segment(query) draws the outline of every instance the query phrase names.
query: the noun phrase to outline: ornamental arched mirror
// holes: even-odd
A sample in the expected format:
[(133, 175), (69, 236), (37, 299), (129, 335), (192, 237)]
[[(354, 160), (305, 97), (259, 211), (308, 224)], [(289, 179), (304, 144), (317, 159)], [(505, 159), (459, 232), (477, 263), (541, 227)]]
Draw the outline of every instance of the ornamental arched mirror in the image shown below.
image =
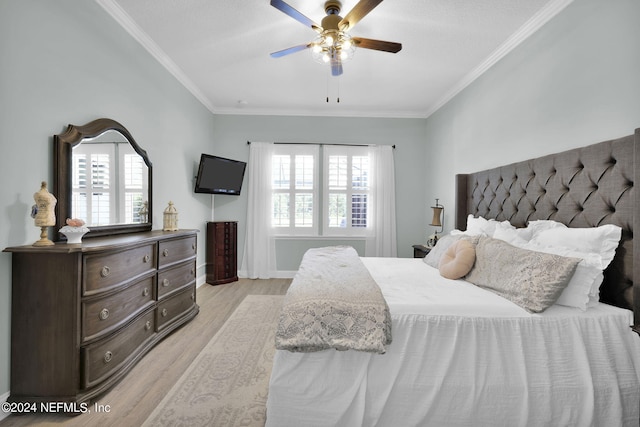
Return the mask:
[(59, 199), (56, 208), (56, 231), (55, 240), (61, 240), (65, 237), (57, 232), (66, 222), (67, 217), (83, 219), (91, 231), (84, 236), (85, 238), (150, 230), (152, 226), (152, 166), (146, 152), (139, 146), (126, 128), (114, 120), (101, 118), (82, 126), (70, 125), (64, 133), (54, 136), (54, 179), (53, 194)]

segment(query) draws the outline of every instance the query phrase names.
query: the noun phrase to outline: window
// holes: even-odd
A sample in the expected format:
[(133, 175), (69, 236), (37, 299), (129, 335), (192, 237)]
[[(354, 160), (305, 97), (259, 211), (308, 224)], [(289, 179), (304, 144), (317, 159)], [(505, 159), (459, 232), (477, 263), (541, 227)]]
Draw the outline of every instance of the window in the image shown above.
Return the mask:
[(368, 224), (368, 204), (370, 200), (370, 160), (368, 147), (336, 146), (323, 146), (322, 150), (316, 145), (282, 145), (275, 146), (275, 152), (272, 157), (272, 222), (276, 235), (335, 236), (345, 236), (364, 235)]
[(359, 235), (365, 232), (367, 225), (367, 214), (370, 186), (369, 180), (370, 174), (370, 166), (368, 150), (366, 147), (334, 146), (325, 146), (323, 160), (325, 178), (323, 193), (325, 197), (324, 208), (325, 217), (324, 230), (326, 235)]
[[(147, 170), (143, 160), (133, 149), (130, 144), (114, 143), (93, 142), (80, 144), (72, 150), (72, 163), (74, 181), (72, 185), (73, 208), (72, 217), (85, 220), (88, 226), (94, 225), (98, 226), (119, 223), (141, 223), (142, 219), (139, 213), (144, 204), (143, 195), (147, 194), (148, 180)], [(121, 171), (120, 176), (114, 176), (117, 170)], [(116, 194), (120, 194), (121, 200), (117, 200)], [(124, 167), (117, 167), (120, 163)]]
[(276, 234), (287, 235), (318, 235), (318, 230), (317, 208), (318, 204), (318, 154), (319, 150), (317, 146), (293, 145), (277, 145), (272, 160), (272, 226), (276, 229)]
[(121, 182), (124, 183), (119, 193), (124, 195), (124, 203), (121, 203), (120, 210), (120, 218), (124, 218), (124, 223), (141, 223), (143, 220), (140, 215), (140, 211), (144, 203), (144, 195), (147, 194), (146, 184), (147, 178), (146, 172), (147, 170), (143, 158), (134, 152), (130, 153), (126, 152), (121, 154), (121, 161), (124, 165), (122, 172)]
[(115, 152), (112, 144), (106, 144), (94, 143), (90, 144), (82, 144), (74, 150), (72, 157), (74, 182), (72, 184), (72, 193), (74, 210), (71, 215), (75, 218), (82, 218), (89, 225), (106, 225), (111, 223), (114, 216), (111, 200), (115, 189), (110, 184), (110, 176)]

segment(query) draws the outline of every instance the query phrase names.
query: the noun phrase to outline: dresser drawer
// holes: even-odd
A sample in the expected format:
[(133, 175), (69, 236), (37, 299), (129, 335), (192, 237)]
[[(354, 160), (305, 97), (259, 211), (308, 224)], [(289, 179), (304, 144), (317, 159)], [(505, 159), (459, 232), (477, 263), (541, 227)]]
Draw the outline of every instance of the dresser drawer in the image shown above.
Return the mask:
[(195, 281), (195, 269), (196, 265), (195, 260), (193, 260), (162, 271), (158, 275), (158, 300), (181, 288), (189, 285)]
[(156, 244), (151, 244), (143, 246), (137, 247), (115, 253), (90, 255), (85, 256), (84, 260), (85, 266), (83, 276), (83, 295), (90, 295), (111, 289), (124, 284), (131, 279), (140, 275), (154, 271), (156, 264), (155, 252)]
[(102, 381), (135, 358), (146, 342), (154, 336), (154, 310), (151, 310), (110, 338), (82, 348), (82, 360), (83, 364), (82, 379), (82, 388), (88, 388)]
[(154, 289), (154, 277), (150, 276), (117, 293), (102, 298), (85, 300), (82, 303), (82, 343), (97, 338), (113, 330), (134, 317), (141, 312), (153, 305), (155, 300)]
[(157, 331), (160, 331), (171, 324), (174, 320), (179, 318), (184, 314), (190, 311), (195, 304), (195, 284), (194, 284), (158, 303), (156, 310), (156, 325)]
[(197, 245), (196, 245), (196, 236), (191, 236), (172, 240), (163, 241), (159, 243), (158, 254), (158, 264), (159, 268), (165, 267), (185, 260), (196, 256)]

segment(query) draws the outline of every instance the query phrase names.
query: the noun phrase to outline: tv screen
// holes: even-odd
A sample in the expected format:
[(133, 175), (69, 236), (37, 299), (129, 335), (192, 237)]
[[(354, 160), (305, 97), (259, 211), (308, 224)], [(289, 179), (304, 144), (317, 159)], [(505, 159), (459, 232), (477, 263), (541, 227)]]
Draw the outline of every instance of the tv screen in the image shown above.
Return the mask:
[(199, 193), (224, 194), (233, 195), (240, 195), (244, 175), (246, 166), (246, 162), (239, 161), (206, 154), (202, 154), (201, 157), (194, 192)]

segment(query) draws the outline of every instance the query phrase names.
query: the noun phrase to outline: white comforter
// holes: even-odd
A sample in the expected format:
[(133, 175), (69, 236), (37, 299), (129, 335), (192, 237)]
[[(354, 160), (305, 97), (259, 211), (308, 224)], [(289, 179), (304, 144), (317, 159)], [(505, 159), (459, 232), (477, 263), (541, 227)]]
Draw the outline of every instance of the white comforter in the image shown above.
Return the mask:
[(617, 426), (638, 426), (640, 394), (640, 338), (630, 330), (631, 312), (602, 304), (583, 312), (573, 308), (554, 306), (540, 314), (530, 314), (507, 300), (465, 282), (442, 279), (436, 270), (417, 259), (362, 258), (384, 294), (392, 314), (393, 342), (384, 355), (350, 351), (327, 350), (316, 353), (276, 352), (267, 405), (267, 426)]

